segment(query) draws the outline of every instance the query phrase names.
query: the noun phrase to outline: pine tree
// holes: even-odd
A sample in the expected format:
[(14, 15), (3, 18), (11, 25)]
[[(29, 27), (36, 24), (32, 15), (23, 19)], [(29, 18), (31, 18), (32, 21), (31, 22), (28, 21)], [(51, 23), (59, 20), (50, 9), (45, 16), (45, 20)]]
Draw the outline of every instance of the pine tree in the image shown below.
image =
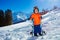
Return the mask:
[(5, 11), (5, 21), (6, 25), (11, 25), (12, 23), (12, 11), (8, 9)]
[(4, 26), (4, 20), (5, 22), (4, 18), (4, 14), (3, 10), (0, 10), (0, 27)]

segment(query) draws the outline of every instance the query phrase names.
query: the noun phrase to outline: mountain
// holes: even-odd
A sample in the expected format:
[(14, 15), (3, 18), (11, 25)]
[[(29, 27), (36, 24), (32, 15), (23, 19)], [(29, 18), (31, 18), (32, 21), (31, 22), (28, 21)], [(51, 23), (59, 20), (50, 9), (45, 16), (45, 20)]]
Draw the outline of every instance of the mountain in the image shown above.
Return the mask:
[(24, 22), (15, 24), (9, 26), (1, 27), (0, 30), (0, 40), (60, 40), (60, 9), (56, 9), (54, 10), (53, 10), (42, 16), (43, 17), (42, 21), (42, 25), (41, 25), (43, 30), (46, 32), (46, 35), (38, 37), (38, 38), (33, 37), (29, 34), (33, 29), (32, 28), (33, 24), (31, 20), (28, 20)]
[(27, 16), (28, 14), (21, 12), (16, 12), (12, 14), (13, 18), (12, 16), (13, 20), (13, 24), (15, 24), (22, 21), (23, 20), (27, 19), (28, 17)]

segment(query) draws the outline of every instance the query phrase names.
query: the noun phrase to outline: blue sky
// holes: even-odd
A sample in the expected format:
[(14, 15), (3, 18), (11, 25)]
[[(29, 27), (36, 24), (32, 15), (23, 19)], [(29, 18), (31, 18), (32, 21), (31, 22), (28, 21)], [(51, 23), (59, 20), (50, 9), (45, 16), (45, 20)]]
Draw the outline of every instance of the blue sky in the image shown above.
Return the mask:
[(4, 10), (9, 9), (10, 9), (14, 12), (23, 11), (21, 12), (29, 13), (33, 11), (33, 7), (35, 6), (39, 6), (37, 7), (41, 10), (40, 11), (43, 9), (51, 9), (54, 5), (60, 7), (60, 0), (0, 0), (0, 9)]

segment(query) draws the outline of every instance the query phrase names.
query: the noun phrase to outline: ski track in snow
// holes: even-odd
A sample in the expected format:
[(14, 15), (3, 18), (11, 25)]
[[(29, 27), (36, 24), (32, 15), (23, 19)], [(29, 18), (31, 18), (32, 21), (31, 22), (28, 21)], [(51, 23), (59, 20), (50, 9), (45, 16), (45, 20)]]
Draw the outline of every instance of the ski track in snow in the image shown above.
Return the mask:
[[(14, 25), (6, 26), (6, 27), (2, 27), (2, 28), (0, 28), (0, 40), (60, 40), (60, 19), (59, 18), (60, 18), (60, 12), (59, 12), (60, 10), (59, 11), (57, 10), (56, 12), (54, 9), (53, 11), (49, 12), (49, 14), (43, 15), (43, 17), (44, 19), (42, 20), (42, 25), (43, 27), (42, 28), (44, 31), (46, 31), (46, 35), (38, 37), (38, 38), (34, 37), (32, 35), (30, 35), (31, 30), (32, 31), (32, 27), (33, 25), (32, 25), (33, 24), (32, 21), (29, 20), (25, 22), (19, 23), (18, 24), (14, 24)], [(55, 13), (57, 13), (55, 14)], [(52, 13), (52, 14), (51, 14)], [(46, 17), (45, 16), (46, 16)], [(45, 17), (45, 18), (44, 17)], [(48, 17), (48, 18), (47, 18)]]

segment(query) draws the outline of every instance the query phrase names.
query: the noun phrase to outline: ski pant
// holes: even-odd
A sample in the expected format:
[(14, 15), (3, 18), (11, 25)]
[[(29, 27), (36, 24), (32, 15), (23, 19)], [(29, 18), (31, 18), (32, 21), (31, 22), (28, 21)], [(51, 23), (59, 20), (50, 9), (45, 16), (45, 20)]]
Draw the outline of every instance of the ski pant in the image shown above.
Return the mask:
[(42, 29), (40, 24), (38, 25), (34, 25), (34, 35), (37, 35), (37, 33), (41, 34)]

